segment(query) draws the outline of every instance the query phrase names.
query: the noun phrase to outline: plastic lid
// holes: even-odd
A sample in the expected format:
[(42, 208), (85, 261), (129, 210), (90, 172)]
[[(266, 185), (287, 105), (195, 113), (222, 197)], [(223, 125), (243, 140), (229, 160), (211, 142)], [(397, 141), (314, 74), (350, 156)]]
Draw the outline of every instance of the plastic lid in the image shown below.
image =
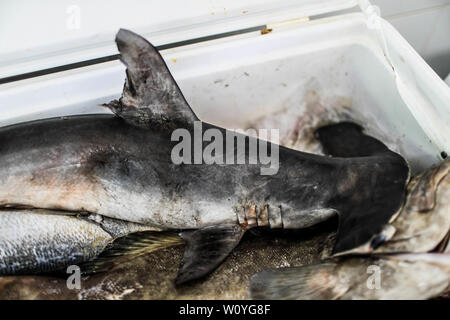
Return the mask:
[(358, 0), (221, 0), (198, 0), (189, 2), (177, 0), (154, 0), (150, 1), (132, 0), (125, 1), (113, 0), (106, 1), (70, 0), (53, 1), (49, 0), (34, 1), (20, 0), (5, 0), (0, 3), (0, 73), (2, 78), (14, 75), (101, 57), (117, 53), (113, 40), (118, 28), (127, 28), (144, 35), (156, 45), (165, 44), (268, 24), (296, 18), (321, 14), (353, 7), (358, 4)]

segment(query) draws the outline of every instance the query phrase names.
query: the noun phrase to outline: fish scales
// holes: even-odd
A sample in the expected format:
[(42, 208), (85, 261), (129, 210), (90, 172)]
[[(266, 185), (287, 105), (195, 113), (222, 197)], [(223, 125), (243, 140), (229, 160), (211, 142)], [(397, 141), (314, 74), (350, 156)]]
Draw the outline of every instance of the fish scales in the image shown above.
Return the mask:
[(31, 213), (27, 211), (0, 211), (0, 274), (23, 273), (38, 273), (59, 270), (71, 264), (77, 264), (91, 259), (100, 253), (113, 238), (98, 225), (92, 222), (72, 216), (57, 214)]

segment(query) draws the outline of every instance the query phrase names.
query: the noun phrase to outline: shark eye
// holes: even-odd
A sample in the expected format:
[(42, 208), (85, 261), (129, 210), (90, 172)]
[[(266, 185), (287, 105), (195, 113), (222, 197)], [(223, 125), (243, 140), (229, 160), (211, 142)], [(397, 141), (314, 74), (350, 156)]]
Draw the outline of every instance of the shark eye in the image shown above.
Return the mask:
[(387, 240), (385, 235), (381, 234), (380, 235), (376, 235), (371, 241), (370, 246), (374, 251), (376, 249), (381, 245)]

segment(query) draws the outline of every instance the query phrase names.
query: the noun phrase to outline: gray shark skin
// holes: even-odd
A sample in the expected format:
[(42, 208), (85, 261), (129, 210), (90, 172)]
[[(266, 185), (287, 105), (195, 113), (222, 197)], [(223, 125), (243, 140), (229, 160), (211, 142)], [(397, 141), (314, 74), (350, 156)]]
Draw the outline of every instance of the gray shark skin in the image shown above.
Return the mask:
[[(185, 100), (160, 55), (152, 45), (140, 36), (123, 29), (117, 34), (116, 41), (123, 62), (127, 67), (127, 78), (121, 99), (105, 105), (116, 115), (92, 115), (47, 119), (0, 128), (0, 206), (5, 211), (21, 208), (65, 211), (69, 214), (92, 214), (129, 223), (135, 223), (159, 230), (180, 230), (187, 244), (177, 283), (183, 283), (206, 275), (218, 265), (238, 243), (244, 231), (252, 227), (289, 228), (305, 228), (339, 215), (339, 230), (334, 252), (342, 253), (371, 240), (401, 208), (409, 175), (409, 169), (404, 159), (373, 138), (366, 136), (358, 126), (348, 123), (333, 125), (318, 131), (318, 138), (325, 146), (332, 145), (335, 135), (350, 134), (361, 145), (370, 145), (363, 155), (331, 158), (304, 153), (281, 147), (279, 151), (279, 171), (274, 175), (260, 175), (261, 164), (208, 165), (204, 164), (174, 164), (171, 159), (171, 151), (177, 142), (170, 141), (173, 129), (184, 128), (193, 133), (193, 124), (197, 119)], [(203, 122), (203, 130), (214, 128), (225, 134), (225, 130)], [(246, 142), (245, 156), (249, 156), (249, 137), (245, 137)], [(239, 152), (235, 144), (235, 154)], [(0, 273), (8, 273), (5, 268)]]

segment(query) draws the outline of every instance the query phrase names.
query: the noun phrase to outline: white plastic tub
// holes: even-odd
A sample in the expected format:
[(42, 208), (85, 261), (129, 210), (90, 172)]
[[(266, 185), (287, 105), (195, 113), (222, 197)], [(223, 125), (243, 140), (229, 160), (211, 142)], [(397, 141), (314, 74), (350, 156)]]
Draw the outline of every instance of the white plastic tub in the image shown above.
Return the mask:
[[(442, 151), (450, 153), (450, 91), (448, 87), (392, 27), (376, 15), (359, 12), (308, 21), (304, 20), (273, 27), (273, 32), (262, 35), (259, 31), (161, 51), (189, 103), (202, 120), (227, 127), (244, 128), (255, 119), (281, 109), (305, 108), (305, 98), (315, 94), (326, 109), (349, 110), (353, 119), (363, 125), (369, 133), (381, 139), (408, 159), (414, 171), (428, 166), (440, 160)], [(73, 114), (107, 112), (100, 104), (120, 96), (125, 75), (123, 66), (117, 61), (97, 65), (6, 84), (0, 86), (0, 125), (6, 125), (26, 120)]]

